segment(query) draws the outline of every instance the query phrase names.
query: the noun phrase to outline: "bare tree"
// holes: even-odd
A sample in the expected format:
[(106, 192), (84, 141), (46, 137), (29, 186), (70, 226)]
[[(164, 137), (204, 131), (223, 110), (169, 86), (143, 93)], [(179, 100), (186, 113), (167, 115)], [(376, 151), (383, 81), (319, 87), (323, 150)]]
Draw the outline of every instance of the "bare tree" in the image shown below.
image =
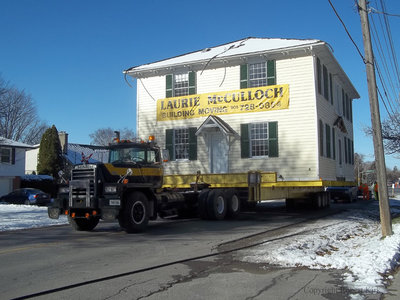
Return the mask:
[(120, 133), (120, 138), (123, 139), (129, 140), (133, 140), (135, 139), (135, 135), (132, 129), (125, 128), (121, 130), (115, 130), (109, 127), (107, 128), (102, 128), (97, 130), (89, 135), (91, 139), (91, 144), (93, 145), (106, 146), (113, 141), (116, 136), (115, 131), (119, 131)]
[(388, 182), (398, 182), (400, 178), (400, 172), (397, 167), (398, 166), (394, 166), (393, 170), (388, 169), (387, 172), (387, 176)]
[[(396, 116), (394, 116), (390, 119), (388, 119), (382, 122), (382, 136), (384, 144), (384, 146), (386, 154), (393, 154), (400, 153), (400, 119)], [(373, 128), (369, 127), (365, 129), (364, 130), (367, 135), (372, 135), (372, 129)]]
[(21, 91), (14, 87), (12, 87), (0, 77), (0, 136), (5, 138), (30, 144), (39, 143), (42, 135), (48, 127), (45, 123), (39, 120), (37, 113), (37, 111), (32, 98), (30, 95), (26, 94), (24, 90)]

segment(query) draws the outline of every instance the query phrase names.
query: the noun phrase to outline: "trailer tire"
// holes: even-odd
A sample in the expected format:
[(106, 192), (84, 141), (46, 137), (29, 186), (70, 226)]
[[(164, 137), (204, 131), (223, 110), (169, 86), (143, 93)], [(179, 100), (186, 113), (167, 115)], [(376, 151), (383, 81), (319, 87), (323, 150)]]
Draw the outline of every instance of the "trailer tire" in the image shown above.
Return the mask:
[(199, 217), (205, 220), (209, 219), (207, 209), (207, 205), (208, 197), (210, 190), (206, 189), (201, 191), (198, 197), (198, 209)]
[(74, 230), (79, 231), (90, 231), (94, 229), (97, 225), (99, 222), (99, 218), (89, 218), (91, 219), (81, 218), (75, 219), (69, 216), (68, 215), (68, 220)]
[(128, 196), (122, 218), (122, 222), (124, 230), (128, 233), (136, 233), (144, 231), (146, 229), (149, 219), (148, 211), (149, 212), (147, 196), (143, 193), (139, 191), (135, 191)]
[(239, 197), (237, 193), (234, 189), (229, 189), (225, 191), (225, 193), (227, 201), (227, 210), (226, 217), (229, 218), (236, 218), (240, 214), (241, 206), (241, 202)]
[(210, 192), (207, 199), (207, 205), (208, 217), (213, 220), (222, 220), (225, 218), (227, 211), (227, 203), (226, 196), (223, 190), (221, 189), (215, 189), (211, 191)]
[(316, 194), (313, 200), (313, 208), (316, 209), (322, 209), (330, 206), (330, 197), (329, 193), (325, 192), (320, 192)]

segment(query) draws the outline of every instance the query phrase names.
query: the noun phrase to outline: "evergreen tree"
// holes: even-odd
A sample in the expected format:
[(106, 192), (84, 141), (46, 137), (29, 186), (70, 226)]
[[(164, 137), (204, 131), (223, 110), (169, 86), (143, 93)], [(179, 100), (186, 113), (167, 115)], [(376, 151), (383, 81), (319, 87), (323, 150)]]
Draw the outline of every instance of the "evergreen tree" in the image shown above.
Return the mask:
[(58, 131), (54, 125), (45, 131), (42, 137), (39, 150), (38, 159), (38, 164), (37, 166), (38, 174), (42, 174), (51, 175), (55, 178), (59, 177), (58, 176), (58, 172), (63, 169), (63, 159), (61, 146), (59, 138)]

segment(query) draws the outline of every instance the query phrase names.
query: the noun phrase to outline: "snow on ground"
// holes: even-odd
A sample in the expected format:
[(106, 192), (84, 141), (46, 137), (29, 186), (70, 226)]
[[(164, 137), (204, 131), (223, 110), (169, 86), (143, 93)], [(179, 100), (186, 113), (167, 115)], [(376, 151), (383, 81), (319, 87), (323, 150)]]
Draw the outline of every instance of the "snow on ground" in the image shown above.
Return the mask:
[(40, 227), (57, 225), (64, 224), (68, 223), (66, 216), (60, 216), (59, 220), (49, 219), (47, 212), (47, 207), (43, 207), (24, 205), (0, 204), (0, 231), (6, 231)]
[[(267, 243), (251, 249), (241, 251), (238, 256), (245, 261), (270, 264), (291, 267), (303, 266), (316, 269), (346, 269), (345, 281), (351, 288), (360, 289), (370, 289), (375, 288), (383, 292), (386, 276), (390, 277), (390, 272), (395, 268), (400, 257), (400, 217), (393, 222), (393, 235), (381, 240), (381, 228), (379, 220), (379, 209), (378, 202), (374, 201), (362, 209), (350, 209), (343, 213), (317, 220), (314, 224), (298, 225), (297, 230), (298, 235)], [(47, 214), (47, 207), (0, 204), (0, 231), (6, 231), (56, 225), (67, 224), (67, 218), (61, 215), (59, 220), (50, 219)], [(391, 199), (390, 203), (392, 216), (400, 216), (400, 197), (396, 199)]]
[[(386, 278), (392, 279), (390, 273), (398, 264), (400, 256), (400, 223), (393, 222), (393, 235), (382, 239), (381, 228), (379, 218), (379, 204), (375, 200), (364, 209), (351, 209), (343, 213), (326, 218), (318, 220), (314, 224), (300, 225), (297, 230), (298, 235), (267, 243), (252, 249), (241, 251), (240, 256), (244, 261), (277, 265), (287, 267), (298, 267), (303, 266), (313, 269), (346, 269), (345, 282), (354, 290), (378, 290), (385, 293), (384, 285)], [(400, 216), (400, 199), (390, 199), (391, 212), (392, 216)]]

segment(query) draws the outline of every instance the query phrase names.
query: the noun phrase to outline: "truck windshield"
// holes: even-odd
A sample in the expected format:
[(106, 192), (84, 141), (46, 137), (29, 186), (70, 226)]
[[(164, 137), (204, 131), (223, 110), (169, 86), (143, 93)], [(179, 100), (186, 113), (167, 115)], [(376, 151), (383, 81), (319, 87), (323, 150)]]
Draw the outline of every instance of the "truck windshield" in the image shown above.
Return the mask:
[(153, 164), (159, 161), (157, 158), (157, 149), (134, 148), (130, 148), (119, 148), (110, 150), (109, 163), (140, 163)]

